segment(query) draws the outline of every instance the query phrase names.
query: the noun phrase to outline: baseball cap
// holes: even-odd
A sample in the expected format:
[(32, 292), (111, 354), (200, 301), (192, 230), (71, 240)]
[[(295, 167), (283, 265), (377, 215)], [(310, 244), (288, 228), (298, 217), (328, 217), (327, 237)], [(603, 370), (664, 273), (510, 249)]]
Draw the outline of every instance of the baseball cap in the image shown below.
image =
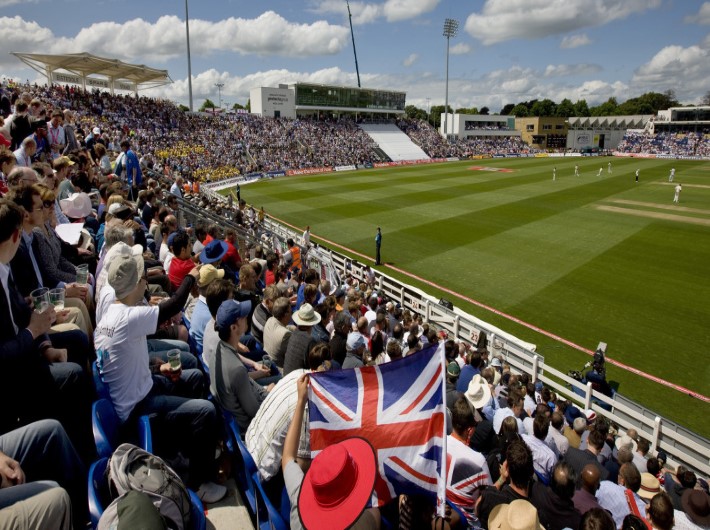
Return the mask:
[(222, 329), (232, 325), (237, 319), (247, 317), (251, 310), (251, 302), (249, 301), (240, 302), (232, 299), (223, 302), (218, 309), (216, 316), (216, 324), (217, 328)]
[(205, 287), (210, 284), (215, 280), (224, 278), (225, 272), (223, 269), (216, 269), (212, 264), (208, 264), (201, 267), (199, 273), (199, 277), (197, 282), (199, 287)]
[(364, 337), (361, 333), (357, 332), (352, 333), (348, 334), (346, 345), (346, 349), (349, 351), (354, 351), (361, 347), (367, 345)]
[(132, 248), (124, 244), (125, 248), (122, 247), (117, 256), (111, 260), (108, 271), (108, 283), (115, 290), (116, 299), (122, 299), (133, 291), (143, 276), (144, 272), (144, 261), (141, 253), (138, 253), (136, 247), (143, 248), (137, 245)]
[(452, 361), (447, 364), (447, 374), (453, 377), (459, 376), (461, 371), (460, 367), (456, 361)]

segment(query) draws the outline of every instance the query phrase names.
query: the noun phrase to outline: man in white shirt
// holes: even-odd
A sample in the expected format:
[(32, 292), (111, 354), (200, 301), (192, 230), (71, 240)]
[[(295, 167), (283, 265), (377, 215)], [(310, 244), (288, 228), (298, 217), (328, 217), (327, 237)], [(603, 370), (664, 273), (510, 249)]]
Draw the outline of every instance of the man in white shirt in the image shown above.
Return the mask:
[[(206, 503), (218, 502), (226, 493), (226, 487), (209, 482), (214, 462), (214, 451), (217, 435), (217, 416), (213, 405), (209, 401), (195, 398), (204, 392), (203, 376), (198, 369), (174, 370), (169, 363), (155, 364), (152, 370), (149, 360), (147, 336), (155, 332), (160, 322), (171, 317), (170, 309), (166, 305), (150, 306), (138, 305), (143, 299), (147, 284), (142, 256), (129, 254), (119, 255), (110, 262), (108, 272), (108, 283), (115, 291), (116, 300), (105, 312), (95, 331), (95, 344), (101, 376), (108, 389), (117, 414), (122, 423), (145, 414), (155, 414), (161, 418), (165, 431), (173, 434), (165, 439), (175, 440), (188, 457), (190, 464), (190, 487), (195, 488), (199, 497)], [(195, 269), (187, 276), (185, 288), (189, 290), (199, 274)]]
[(551, 474), (554, 467), (557, 462), (557, 458), (545, 441), (549, 431), (549, 418), (543, 414), (536, 414), (533, 424), (533, 429), (534, 435), (524, 434), (522, 436), (523, 440), (530, 449), (533, 456), (533, 465), (536, 473), (545, 481), (549, 482), (551, 478)]

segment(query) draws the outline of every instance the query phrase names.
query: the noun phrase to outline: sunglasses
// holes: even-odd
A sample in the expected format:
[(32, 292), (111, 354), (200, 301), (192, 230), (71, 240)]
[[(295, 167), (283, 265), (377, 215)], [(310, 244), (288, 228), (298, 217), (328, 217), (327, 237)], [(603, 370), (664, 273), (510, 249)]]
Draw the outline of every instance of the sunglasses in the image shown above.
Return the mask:
[(43, 201), (43, 207), (47, 209), (53, 208), (54, 204), (54, 202), (52, 201)]

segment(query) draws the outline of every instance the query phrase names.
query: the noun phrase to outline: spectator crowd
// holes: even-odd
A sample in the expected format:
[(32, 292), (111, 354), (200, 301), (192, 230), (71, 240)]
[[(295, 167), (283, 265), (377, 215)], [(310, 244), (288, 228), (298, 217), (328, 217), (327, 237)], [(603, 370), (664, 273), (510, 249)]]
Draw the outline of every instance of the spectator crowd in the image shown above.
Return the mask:
[[(95, 366), (114, 406), (121, 437), (132, 439), (140, 416), (149, 415), (155, 423), (156, 451), (176, 466), (187, 485), (208, 505), (225, 497), (224, 472), (216, 458), (222, 435), (222, 411), (231, 416), (255, 464), (266, 493), (278, 503), (284, 491), (291, 502), (291, 528), (318, 527), (325, 517), (338, 517), (333, 527), (461, 528), (582, 530), (710, 528), (708, 483), (684, 466), (671, 466), (663, 452), (651, 453), (649, 441), (632, 428), (623, 432), (593, 410), (582, 410), (491, 354), (484, 335), (473, 342), (457, 341), (376, 291), (375, 273), (367, 267), (365, 277), (345, 276), (342, 285), (333, 285), (307, 264), (310, 230), (281, 250), (260, 237), (266, 215), (240, 200), (222, 203), (198, 193), (186, 180), (209, 180), (212, 168), (232, 168), (240, 171), (362, 163), (373, 144), (353, 123), (263, 119), (249, 116), (187, 116), (167, 102), (54, 87), (16, 87), (2, 95), (9, 100), (2, 137), (11, 145), (0, 151), (3, 184), (0, 214), (0, 365), (6, 378), (0, 390), (0, 527), (79, 528), (88, 524), (87, 467), (98, 458), (92, 437), (91, 404), (97, 398), (92, 371)], [(373, 455), (355, 439), (335, 445), (311, 458), (306, 401), (309, 373), (392, 363), (421, 351), (436, 349), (445, 358), (447, 419), (446, 492), (449, 511), (445, 519), (436, 518), (434, 501), (412, 493), (382, 507), (365, 509), (372, 492)], [(509, 137), (497, 145), (481, 140), (445, 145), (418, 121), (399, 124), (435, 156), (524, 147)], [(185, 200), (225, 219), (187, 227)], [(114, 162), (104, 163), (109, 152), (119, 153)], [(332, 478), (332, 467), (344, 472)], [(347, 473), (354, 462), (359, 472)]]

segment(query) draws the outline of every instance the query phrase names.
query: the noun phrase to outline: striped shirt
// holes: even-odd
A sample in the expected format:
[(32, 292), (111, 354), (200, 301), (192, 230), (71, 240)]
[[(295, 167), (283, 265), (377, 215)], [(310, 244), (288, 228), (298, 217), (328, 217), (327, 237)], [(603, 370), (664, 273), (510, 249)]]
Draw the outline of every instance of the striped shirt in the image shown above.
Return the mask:
[(447, 473), (446, 496), (447, 500), (459, 507), (466, 516), (469, 528), (477, 528), (482, 526), (473, 512), (480, 493), (480, 489), (492, 483), (488, 466), (483, 455), (475, 451), (450, 434), (447, 438)]
[[(297, 380), (307, 371), (303, 369), (296, 369), (285, 376), (279, 381), (261, 404), (256, 415), (252, 420), (246, 432), (245, 443), (257, 466), (263, 480), (268, 480), (277, 474), (281, 466), (281, 462), (285, 437), (294, 414), (297, 402)], [(298, 451), (298, 456), (302, 458), (311, 459), (308, 421), (308, 408), (306, 408), (301, 433)]]

